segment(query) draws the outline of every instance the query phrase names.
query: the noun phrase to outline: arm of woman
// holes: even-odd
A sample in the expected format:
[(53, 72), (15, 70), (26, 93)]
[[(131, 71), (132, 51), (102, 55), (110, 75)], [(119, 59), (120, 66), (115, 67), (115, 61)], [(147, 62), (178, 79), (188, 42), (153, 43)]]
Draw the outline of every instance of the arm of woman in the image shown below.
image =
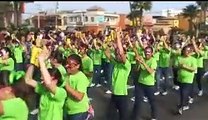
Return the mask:
[(25, 83), (35, 88), (37, 86), (37, 82), (36, 81), (32, 79), (34, 68), (34, 66), (32, 65), (30, 65), (27, 70), (26, 72), (25, 79)]
[(44, 84), (47, 89), (54, 94), (55, 94), (57, 86), (55, 85), (57, 84), (52, 84), (52, 78), (49, 73), (45, 64), (45, 63), (47, 52), (43, 51), (44, 52), (40, 54), (38, 58), (40, 66), (40, 70), (43, 77)]
[(85, 94), (74, 89), (67, 83), (66, 83), (65, 87), (68, 94), (69, 94), (78, 101), (81, 101), (83, 98)]

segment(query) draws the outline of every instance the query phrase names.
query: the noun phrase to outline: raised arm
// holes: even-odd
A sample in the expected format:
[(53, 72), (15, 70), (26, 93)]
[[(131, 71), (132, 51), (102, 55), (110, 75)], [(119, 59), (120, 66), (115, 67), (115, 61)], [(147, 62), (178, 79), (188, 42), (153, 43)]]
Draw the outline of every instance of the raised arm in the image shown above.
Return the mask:
[(25, 79), (25, 83), (35, 88), (37, 86), (37, 82), (35, 80), (34, 81), (32, 77), (33, 75), (34, 69), (34, 65), (29, 65), (29, 66), (26, 72)]
[(120, 30), (118, 31), (117, 32), (117, 37), (116, 41), (119, 53), (119, 55), (121, 56), (121, 60), (124, 64), (126, 62), (126, 58), (123, 47), (121, 41), (121, 34), (122, 34)]
[(41, 74), (43, 77), (44, 84), (47, 89), (54, 94), (55, 94), (57, 86), (55, 85), (57, 84), (52, 84), (52, 78), (49, 73), (45, 64), (45, 60), (46, 60), (49, 53), (47, 50), (47, 49), (46, 47), (38, 57), (38, 59), (39, 61)]

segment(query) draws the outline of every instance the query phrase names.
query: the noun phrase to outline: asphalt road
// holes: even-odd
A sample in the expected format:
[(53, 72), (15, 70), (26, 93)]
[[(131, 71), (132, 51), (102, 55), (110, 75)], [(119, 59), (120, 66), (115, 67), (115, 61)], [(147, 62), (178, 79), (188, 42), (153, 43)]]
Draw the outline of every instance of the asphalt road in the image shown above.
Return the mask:
[[(197, 88), (195, 85), (195, 92), (194, 103), (190, 105), (190, 109), (186, 111), (184, 111), (182, 115), (177, 114), (177, 105), (179, 102), (179, 91), (177, 91), (170, 89), (168, 93), (168, 95), (164, 96), (160, 95), (156, 96), (158, 111), (158, 120), (208, 120), (208, 82), (204, 80), (203, 81), (204, 94), (202, 97), (198, 97), (197, 94)], [(94, 108), (95, 112), (95, 116), (94, 120), (118, 120), (117, 115), (116, 113), (111, 119), (107, 119), (106, 114), (111, 108), (109, 108), (110, 96), (109, 94), (105, 94), (105, 88), (106, 87), (102, 86), (97, 88), (96, 87), (92, 88), (89, 89), (89, 97), (94, 98), (91, 102)], [(150, 120), (150, 107), (149, 103), (144, 103), (143, 101), (143, 109), (141, 114), (142, 116), (142, 120)], [(133, 94), (133, 89), (129, 89), (129, 106), (126, 111), (130, 114), (133, 108), (133, 104), (134, 102), (130, 100)]]

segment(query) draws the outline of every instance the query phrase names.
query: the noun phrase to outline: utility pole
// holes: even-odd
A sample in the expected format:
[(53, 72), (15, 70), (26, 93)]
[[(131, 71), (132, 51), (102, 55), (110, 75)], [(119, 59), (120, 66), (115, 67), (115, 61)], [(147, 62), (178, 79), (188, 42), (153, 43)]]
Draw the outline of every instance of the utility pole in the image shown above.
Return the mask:
[(38, 10), (38, 28), (40, 28), (40, 13), (42, 9), (41, 10), (41, 5), (39, 4), (37, 4)]
[(58, 27), (58, 24), (57, 26), (58, 22), (58, 12), (59, 6), (59, 2), (57, 0), (56, 4), (55, 15), (55, 29), (59, 28)]

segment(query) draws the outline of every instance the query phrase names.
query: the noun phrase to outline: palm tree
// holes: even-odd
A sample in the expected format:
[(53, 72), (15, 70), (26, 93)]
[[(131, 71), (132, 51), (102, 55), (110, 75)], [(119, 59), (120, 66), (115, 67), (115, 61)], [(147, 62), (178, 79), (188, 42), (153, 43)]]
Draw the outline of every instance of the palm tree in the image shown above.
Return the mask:
[(141, 29), (142, 27), (142, 19), (144, 11), (146, 11), (151, 10), (152, 6), (152, 2), (150, 1), (133, 1), (130, 5), (131, 11), (132, 12), (128, 15), (133, 17), (132, 18), (136, 19), (138, 16), (139, 18), (139, 25)]
[(185, 18), (189, 18), (189, 31), (192, 31), (193, 30), (193, 26), (196, 31), (197, 29), (197, 19), (199, 11), (197, 6), (195, 5), (190, 5), (186, 6), (183, 10), (183, 13), (182, 14)]
[[(205, 25), (206, 19), (206, 12), (208, 8), (208, 1), (196, 1), (197, 5), (200, 7), (203, 12), (203, 16), (202, 13), (200, 17), (203, 18), (203, 22)], [(200, 23), (202, 21), (201, 19)]]

